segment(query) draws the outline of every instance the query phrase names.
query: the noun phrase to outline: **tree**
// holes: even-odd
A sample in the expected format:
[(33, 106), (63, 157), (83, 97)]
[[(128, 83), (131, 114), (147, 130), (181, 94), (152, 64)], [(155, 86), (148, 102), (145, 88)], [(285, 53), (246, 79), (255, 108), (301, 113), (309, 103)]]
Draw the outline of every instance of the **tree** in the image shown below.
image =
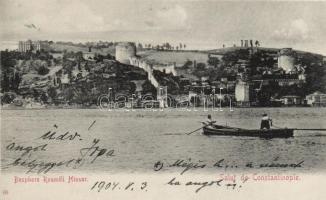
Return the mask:
[(90, 68), (88, 64), (88, 62), (86, 62), (85, 67), (84, 67), (87, 72), (90, 72)]
[(260, 106), (268, 106), (272, 103), (270, 102), (271, 96), (272, 95), (268, 92), (263, 90), (263, 91), (258, 92), (257, 95), (257, 99), (259, 103)]
[(6, 92), (1, 98), (1, 104), (6, 103), (4, 104), (8, 104), (10, 103), (16, 98), (16, 94), (11, 92)]
[(216, 57), (212, 57), (210, 56), (208, 60), (208, 64), (215, 67), (216, 69), (217, 67), (220, 62), (220, 60)]
[(75, 57), (78, 64), (79, 63), (83, 61), (84, 61), (83, 54), (83, 52), (79, 51), (75, 53)]
[(154, 94), (156, 93), (156, 89), (147, 79), (143, 84), (142, 86), (143, 90), (142, 92), (143, 94), (150, 93)]
[(50, 87), (47, 91), (48, 95), (52, 100), (56, 98), (57, 94), (56, 88), (52, 87)]
[(193, 62), (189, 60), (188, 59), (182, 67), (183, 69), (187, 69), (194, 64), (193, 63)]
[(9, 91), (10, 84), (9, 79), (7, 73), (4, 73), (3, 79), (1, 81), (1, 92), (5, 92)]
[(46, 93), (42, 93), (40, 97), (40, 99), (43, 103), (47, 103), (48, 99), (48, 97)]
[(165, 45), (164, 45), (167, 50), (171, 50), (171, 45), (167, 42), (166, 41)]
[(48, 74), (50, 70), (46, 67), (42, 65), (43, 66), (40, 66), (37, 70), (38, 74), (40, 75), (44, 75)]
[(204, 70), (206, 68), (206, 64), (204, 63), (197, 63), (196, 69), (200, 70)]
[(13, 79), (12, 83), (12, 87), (14, 91), (17, 91), (20, 83), (22, 79), (20, 75), (18, 75), (20, 74), (16, 72)]
[(128, 83), (130, 84), (130, 88), (129, 92), (133, 94), (134, 92), (135, 94), (136, 88), (137, 88), (135, 83), (133, 82)]
[(315, 91), (326, 92), (326, 85), (325, 87), (326, 79), (326, 72), (325, 65), (323, 66), (313, 65), (315, 66), (308, 67), (306, 71), (307, 75), (306, 80), (306, 85), (305, 89), (306, 93), (311, 93)]
[(75, 95), (74, 90), (72, 88), (68, 88), (63, 91), (63, 92), (65, 99), (68, 103), (72, 101)]

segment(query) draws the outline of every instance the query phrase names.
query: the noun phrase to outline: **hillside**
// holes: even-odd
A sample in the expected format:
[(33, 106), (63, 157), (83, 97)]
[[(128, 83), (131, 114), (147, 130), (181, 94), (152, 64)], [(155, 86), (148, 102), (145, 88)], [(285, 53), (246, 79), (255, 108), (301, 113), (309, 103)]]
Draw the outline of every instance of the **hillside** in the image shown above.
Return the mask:
[[(163, 64), (174, 63), (174, 62), (178, 65), (182, 65), (189, 61), (187, 60), (192, 61), (196, 60), (197, 63), (207, 63), (209, 53), (210, 54), (218, 54), (223, 55), (229, 53), (236, 52), (240, 50), (245, 50), (250, 48), (238, 47), (225, 47), (227, 48), (216, 49), (204, 51), (189, 51), (185, 50), (179, 51), (172, 51), (150, 50), (141, 50), (137, 52), (137, 56), (138, 55), (144, 59), (149, 61)], [(262, 51), (277, 55), (277, 52), (281, 49), (277, 48), (257, 47), (258, 51)], [(322, 56), (319, 54), (298, 50), (293, 50), (298, 54), (313, 54), (311, 55)]]
[[(54, 43), (50, 45), (50, 48), (54, 50), (55, 51), (59, 51), (61, 52), (65, 50), (68, 51), (77, 52), (81, 51), (79, 52), (87, 53), (89, 50), (87, 46), (77, 45), (64, 44), (58, 43)], [(113, 46), (106, 48), (99, 48), (93, 47), (92, 50), (93, 53), (99, 53), (97, 54), (107, 55), (108, 53), (112, 55), (116, 54), (115, 53), (115, 47)]]
[(83, 59), (79, 53), (65, 53), (62, 59), (53, 58), (48, 52), (36, 53), (31, 52), (27, 53), (22, 53), (14, 51), (11, 52), (1, 51), (1, 83), (2, 103), (11, 103), (18, 96), (25, 101), (30, 101), (41, 102), (44, 104), (88, 104), (96, 104), (97, 98), (103, 94), (107, 94), (110, 87), (113, 92), (118, 93), (131, 94), (136, 92), (136, 88), (140, 92), (146, 93), (156, 91), (154, 87), (147, 81), (147, 75), (144, 70), (120, 63), (107, 57), (99, 58), (91, 62)]

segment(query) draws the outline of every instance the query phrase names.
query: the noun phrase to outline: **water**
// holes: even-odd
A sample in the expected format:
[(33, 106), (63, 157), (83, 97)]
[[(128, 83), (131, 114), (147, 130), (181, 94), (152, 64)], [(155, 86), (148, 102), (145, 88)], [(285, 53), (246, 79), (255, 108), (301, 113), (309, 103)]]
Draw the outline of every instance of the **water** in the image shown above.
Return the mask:
[[(320, 172), (326, 170), (326, 132), (310, 131), (295, 131), (295, 137), (286, 139), (266, 139), (243, 137), (215, 136), (209, 137), (202, 135), (198, 131), (190, 135), (185, 134), (201, 126), (200, 121), (204, 121), (208, 113), (212, 114), (213, 119), (222, 124), (245, 128), (259, 128), (261, 114), (265, 112), (271, 116), (275, 125), (279, 127), (312, 128), (326, 128), (326, 108), (236, 108), (233, 112), (227, 110), (215, 112), (195, 111), (188, 112), (179, 110), (149, 111), (138, 110), (134, 112), (128, 112), (80, 109), (80, 110), (65, 109), (55, 110), (1, 110), (1, 157), (2, 167), (14, 161), (20, 153), (6, 150), (6, 146), (13, 142), (26, 145), (39, 145), (45, 143), (39, 137), (48, 131), (54, 129), (54, 123), (59, 127), (57, 132), (76, 131), (82, 135), (83, 140), (66, 141), (62, 142), (54, 141), (49, 142), (48, 151), (33, 153), (35, 157), (48, 161), (59, 161), (63, 159), (70, 159), (79, 155), (79, 149), (90, 145), (94, 138), (100, 139), (100, 146), (110, 149), (114, 149), (116, 156), (112, 158), (99, 158), (93, 165), (86, 164), (76, 170), (80, 171), (121, 172), (135, 173), (140, 172), (152, 172), (154, 163), (158, 161), (169, 164), (178, 159), (190, 159), (195, 162), (201, 161), (208, 164), (206, 168), (200, 171), (211, 172), (217, 169), (211, 166), (220, 159), (225, 159), (225, 164), (237, 166), (230, 170), (252, 170), (245, 167), (245, 163), (252, 162), (256, 164), (270, 163), (274, 160), (278, 163), (297, 163), (304, 160), (302, 168), (291, 169), (291, 168), (277, 169), (281, 171)], [(4, 172), (22, 171), (27, 170), (18, 166), (4, 169)], [(58, 167), (53, 170), (57, 172), (75, 170), (75, 169)], [(266, 171), (272, 171), (276, 169), (258, 169)], [(88, 130), (94, 119), (96, 123)], [(180, 169), (168, 169), (164, 167), (163, 171)]]

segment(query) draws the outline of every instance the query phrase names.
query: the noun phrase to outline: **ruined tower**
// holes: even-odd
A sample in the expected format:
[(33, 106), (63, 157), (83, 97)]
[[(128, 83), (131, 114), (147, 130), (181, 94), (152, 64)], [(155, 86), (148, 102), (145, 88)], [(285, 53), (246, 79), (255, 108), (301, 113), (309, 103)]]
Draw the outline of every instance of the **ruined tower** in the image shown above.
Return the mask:
[(117, 61), (121, 62), (119, 63), (130, 64), (130, 58), (136, 56), (136, 47), (134, 43), (128, 42), (122, 42), (117, 44), (116, 49), (115, 56)]
[(294, 69), (295, 58), (295, 54), (292, 50), (292, 48), (284, 48), (280, 50), (278, 54), (278, 68), (281, 68), (287, 72), (287, 73), (293, 71)]

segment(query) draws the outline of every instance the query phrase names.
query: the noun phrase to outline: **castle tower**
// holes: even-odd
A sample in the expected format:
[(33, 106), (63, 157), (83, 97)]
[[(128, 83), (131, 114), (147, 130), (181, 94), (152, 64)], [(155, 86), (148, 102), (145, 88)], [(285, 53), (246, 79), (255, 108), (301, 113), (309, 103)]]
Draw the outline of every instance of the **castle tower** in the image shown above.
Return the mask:
[(235, 96), (237, 103), (238, 106), (250, 106), (250, 87), (249, 83), (242, 81), (238, 81), (235, 88)]
[(281, 68), (287, 72), (287, 73), (293, 71), (295, 67), (294, 68), (295, 58), (295, 54), (292, 50), (292, 48), (284, 48), (280, 50), (278, 56), (278, 68)]
[(119, 63), (130, 64), (130, 58), (136, 56), (136, 47), (134, 43), (128, 42), (122, 42), (117, 44), (116, 49), (115, 56), (117, 61), (121, 62)]

